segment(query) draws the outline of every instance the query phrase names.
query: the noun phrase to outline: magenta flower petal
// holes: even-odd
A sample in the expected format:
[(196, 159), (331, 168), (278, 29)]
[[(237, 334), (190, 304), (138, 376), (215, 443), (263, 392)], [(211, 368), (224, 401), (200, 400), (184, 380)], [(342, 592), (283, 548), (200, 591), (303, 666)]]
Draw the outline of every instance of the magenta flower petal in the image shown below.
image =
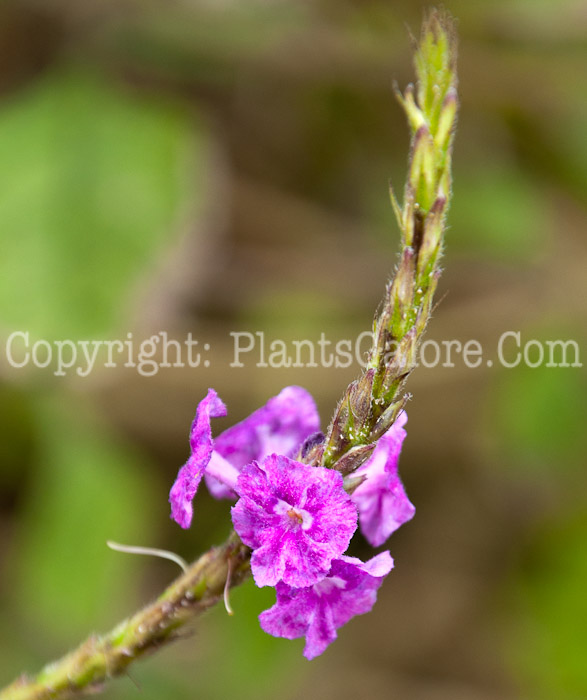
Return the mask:
[(403, 441), (407, 435), (403, 426), (407, 423), (407, 414), (402, 410), (392, 426), (380, 439), (369, 460), (355, 472), (353, 476), (365, 476), (366, 480), (356, 489), (352, 496), (359, 512), (359, 523), (361, 531), (372, 546), (381, 546), (393, 532), (414, 516), (415, 509), (406, 494), (398, 473), (398, 462)]
[(237, 489), (240, 499), (232, 509), (232, 518), (235, 529), (245, 544), (253, 549), (251, 568), (257, 586), (276, 585), (280, 580), (296, 588), (312, 585), (328, 573), (332, 560), (339, 557), (346, 550), (357, 525), (357, 509), (343, 487), (342, 476), (337, 472), (321, 467), (312, 467), (297, 462), (282, 455), (272, 454), (260, 464), (253, 462), (242, 470), (237, 483)]
[[(244, 420), (225, 431), (214, 440), (214, 450), (239, 470), (253, 461), (259, 462), (272, 453), (293, 457), (306, 438), (320, 429), (319, 415), (313, 397), (303, 388), (296, 386), (290, 386), (283, 389), (277, 396), (273, 397), (263, 406), (255, 411)], [(234, 498), (234, 492), (207, 473), (206, 483), (212, 495), (218, 498)]]
[(321, 654), (337, 636), (337, 630), (356, 615), (365, 613), (371, 610), (376, 600), (377, 590), (393, 566), (393, 561), (387, 550), (365, 563), (356, 558), (344, 556), (333, 561), (327, 576), (310, 587), (295, 588), (281, 582), (276, 585), (276, 604), (271, 608), (261, 613), (259, 618), (262, 629), (273, 636), (291, 639), (306, 636), (304, 656), (310, 660)]
[(207, 396), (199, 403), (195, 418), (192, 424), (190, 435), (191, 454), (185, 465), (181, 468), (170, 492), (171, 516), (183, 529), (190, 526), (193, 514), (192, 502), (197, 490), (203, 474), (211, 458), (213, 447), (211, 432), (210, 419), (227, 415), (226, 407), (213, 389), (209, 389)]

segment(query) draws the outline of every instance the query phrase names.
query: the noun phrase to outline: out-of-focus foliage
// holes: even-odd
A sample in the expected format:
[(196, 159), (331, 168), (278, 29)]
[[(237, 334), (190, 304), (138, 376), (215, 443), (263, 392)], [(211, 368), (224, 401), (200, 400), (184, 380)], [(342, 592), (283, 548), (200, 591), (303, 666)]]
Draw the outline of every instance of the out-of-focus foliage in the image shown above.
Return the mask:
[[(488, 257), (512, 262), (528, 260), (529, 250), (534, 258), (544, 255), (548, 231), (549, 208), (536, 190), (515, 167), (490, 163), (468, 177), (463, 177), (458, 198), (451, 214), (451, 244), (463, 251), (471, 251)], [(491, 208), (486, 207), (487, 198), (500, 204)]]
[(91, 69), (67, 67), (55, 70), (5, 100), (0, 113), (0, 218), (4, 231), (0, 261), (0, 315), (4, 327), (30, 330), (32, 338), (100, 337), (122, 326), (128, 293), (173, 240), (173, 228), (178, 226), (182, 205), (195, 204), (197, 188), (187, 192), (187, 175), (195, 172), (199, 133), (190, 127), (186, 115), (170, 104), (163, 105), (151, 99), (127, 94)]
[(572, 508), (565, 516), (546, 520), (533, 536), (517, 579), (511, 582), (509, 608), (518, 624), (511, 625), (508, 648), (512, 668), (529, 680), (532, 696), (538, 698), (583, 698), (587, 682), (587, 670), (584, 662), (585, 640), (584, 621), (587, 617), (587, 600), (585, 594), (585, 582), (587, 578), (587, 560), (582, 554), (587, 536), (587, 519), (584, 507), (578, 512)]
[[(489, 429), (498, 437), (500, 452), (510, 455), (516, 466), (515, 477), (519, 476), (519, 470), (530, 471), (526, 476), (538, 478), (541, 470), (562, 488), (584, 472), (584, 455), (587, 449), (587, 433), (584, 429), (584, 409), (587, 384), (584, 373), (578, 374), (563, 367), (549, 367), (533, 368), (521, 365), (502, 375), (496, 389), (495, 403), (492, 407), (495, 419)], [(538, 338), (544, 343), (550, 339), (571, 336), (572, 330), (565, 334), (558, 333), (554, 330), (547, 335), (542, 332), (528, 333), (527, 337)], [(575, 361), (576, 353), (572, 346), (566, 346), (566, 362), (570, 365)], [(553, 349), (553, 362), (562, 361), (563, 353), (559, 345)], [(537, 346), (533, 346), (534, 356), (533, 362), (537, 361)], [(507, 361), (516, 362), (514, 354)], [(582, 336), (580, 332), (575, 335), (580, 340)], [(568, 475), (569, 469), (576, 474)]]
[[(158, 593), (176, 572), (170, 563), (133, 558), (106, 549), (106, 538), (174, 549), (189, 559), (227, 535), (229, 505), (199, 494), (193, 530), (183, 533), (168, 520), (167, 490), (188, 453), (187, 434), (195, 406), (209, 386), (215, 386), (229, 407), (229, 418), (216, 422), (219, 430), (247, 414), (286, 384), (304, 384), (318, 399), (324, 424), (357, 368), (258, 368), (259, 348), (245, 356), (246, 368), (230, 368), (235, 346), (230, 331), (264, 331), (267, 339), (348, 339), (367, 329), (395, 259), (397, 235), (387, 193), (387, 179), (402, 190), (408, 131), (391, 89), (413, 79), (406, 24), (417, 32), (424, 3), (351, 0), (244, 0), (129, 3), (10, 0), (0, 6), (0, 442), (0, 683), (63, 652), (86, 633), (106, 628)], [(271, 603), (271, 593), (249, 584), (233, 593), (234, 618), (218, 607), (201, 621), (194, 635), (130, 671), (147, 698), (311, 698), (398, 697), (413, 700), (512, 700), (518, 696), (575, 700), (587, 695), (585, 611), (585, 368), (500, 367), (495, 352), (501, 333), (519, 330), (523, 340), (575, 339), (584, 362), (587, 171), (586, 34), (582, 2), (449, 0), (443, 4), (459, 19), (461, 112), (455, 154), (454, 198), (439, 305), (429, 330), (436, 339), (479, 338), (493, 366), (418, 368), (411, 380), (410, 422), (400, 470), (418, 516), (389, 540), (396, 563), (373, 614), (352, 621), (324, 656), (309, 664), (301, 657), (301, 643), (268, 638), (256, 626), (256, 614)], [(189, 332), (209, 346), (209, 367), (170, 368), (146, 378), (132, 368), (97, 369), (87, 378), (10, 368), (3, 343), (13, 330), (30, 331), (31, 339), (142, 338), (165, 329), (180, 340)], [(126, 678), (106, 692), (124, 699), (136, 690)], [(356, 555), (369, 556), (358, 542)]]
[(108, 429), (98, 424), (74, 406), (64, 406), (57, 398), (45, 399), (37, 398), (37, 472), (31, 480), (25, 505), (20, 518), (20, 533), (16, 540), (17, 552), (9, 578), (14, 608), (20, 608), (28, 623), (50, 631), (59, 643), (68, 643), (109, 620), (113, 624), (133, 602), (120, 588), (120, 581), (127, 581), (130, 590), (138, 585), (139, 564), (128, 557), (115, 557), (103, 544), (109, 539), (119, 539), (125, 542), (148, 541), (156, 536), (156, 526), (151, 516), (158, 495), (154, 482), (141, 478), (144, 469), (139, 458), (109, 434)]

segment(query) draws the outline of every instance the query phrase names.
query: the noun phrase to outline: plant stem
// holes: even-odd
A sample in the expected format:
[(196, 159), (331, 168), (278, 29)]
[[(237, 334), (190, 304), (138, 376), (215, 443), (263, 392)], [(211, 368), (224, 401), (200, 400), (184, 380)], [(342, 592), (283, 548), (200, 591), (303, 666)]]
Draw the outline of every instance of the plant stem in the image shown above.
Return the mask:
[(451, 153), (457, 113), (456, 40), (453, 22), (445, 13), (433, 10), (426, 17), (415, 56), (415, 67), (418, 80), (416, 88), (410, 84), (403, 95), (396, 94), (407, 116), (411, 134), (411, 145), (403, 208), (391, 190), (391, 201), (402, 235), (402, 248), (398, 265), (374, 322), (374, 340), (366, 370), (360, 378), (349, 386), (330, 425), (323, 455), (318, 455), (320, 463), (332, 467), (347, 475), (356, 470), (369, 456), (378, 438), (389, 429), (409, 397), (401, 394), (408, 377), (416, 366), (418, 349), (431, 313), (434, 294), (440, 274), (440, 260), (443, 249), (446, 216), (451, 196)]
[(186, 573), (179, 577), (159, 596), (157, 600), (117, 626), (105, 636), (91, 636), (77, 649), (58, 661), (45, 667), (35, 678), (22, 677), (0, 693), (0, 700), (44, 700), (70, 697), (86, 692), (97, 692), (107, 679), (123, 674), (128, 666), (137, 659), (154, 651), (178, 637), (178, 630), (201, 613), (217, 603), (223, 596), (225, 585), (230, 573), (230, 586), (236, 586), (246, 579), (250, 573), (248, 548), (241, 543), (234, 531), (224, 545), (208, 551), (189, 567)]
[[(392, 202), (402, 235), (402, 248), (398, 265), (374, 322), (374, 342), (367, 367), (360, 379), (349, 385), (334, 415), (324, 443), (317, 445), (300, 459), (305, 462), (334, 468), (346, 476), (355, 470), (368, 458), (378, 439), (392, 424), (408, 397), (400, 395), (408, 376), (416, 365), (416, 352), (430, 316), (433, 298), (440, 272), (439, 261), (442, 253), (446, 214), (451, 194), (451, 151), (457, 108), (455, 61), (456, 49), (452, 20), (443, 14), (433, 10), (425, 20), (415, 59), (418, 82), (416, 90), (411, 86), (398, 97), (407, 115), (412, 137), (409, 162), (409, 170), (402, 209), (392, 192)], [(0, 700), (33, 700), (60, 699), (98, 690), (109, 679), (123, 673), (132, 662), (177, 638), (179, 629), (222, 598), (225, 588), (238, 585), (250, 575), (249, 552), (233, 531), (224, 545), (212, 549), (197, 560), (151, 604), (102, 637), (92, 636), (76, 650), (45, 668), (34, 678), (22, 677), (0, 693)]]

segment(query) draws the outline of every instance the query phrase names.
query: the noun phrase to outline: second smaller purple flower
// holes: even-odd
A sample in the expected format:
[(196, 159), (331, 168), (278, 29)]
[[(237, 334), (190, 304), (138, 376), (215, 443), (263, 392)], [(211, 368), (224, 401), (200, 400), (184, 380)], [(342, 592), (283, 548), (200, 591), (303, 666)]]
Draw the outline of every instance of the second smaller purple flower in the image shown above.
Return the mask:
[(384, 551), (365, 563), (356, 558), (345, 556), (333, 561), (329, 575), (312, 586), (301, 588), (293, 588), (283, 583), (279, 583), (276, 588), (277, 601), (273, 607), (261, 613), (259, 618), (262, 629), (273, 636), (293, 639), (306, 636), (304, 655), (309, 660), (321, 654), (337, 636), (336, 630), (348, 622), (353, 616), (369, 612), (376, 601), (376, 592), (393, 566), (393, 561), (388, 551)]

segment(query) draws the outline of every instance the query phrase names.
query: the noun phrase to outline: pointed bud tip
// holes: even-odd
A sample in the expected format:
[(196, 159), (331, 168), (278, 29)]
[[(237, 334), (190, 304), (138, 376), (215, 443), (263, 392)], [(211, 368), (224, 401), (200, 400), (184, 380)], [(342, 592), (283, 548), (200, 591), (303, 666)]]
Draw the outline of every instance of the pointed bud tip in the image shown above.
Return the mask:
[(457, 41), (456, 26), (456, 21), (446, 9), (442, 8), (432, 8), (425, 16), (422, 26), (422, 40), (429, 36), (431, 36), (435, 44), (439, 44), (445, 38), (453, 59), (456, 52)]
[(447, 202), (446, 195), (442, 194), (437, 197), (429, 211), (430, 214), (435, 214), (442, 213), (445, 209)]
[(367, 480), (367, 475), (362, 475), (360, 476), (348, 476), (344, 477), (343, 481), (343, 485), (346, 492), (350, 495), (363, 483)]
[(422, 124), (417, 130), (414, 138), (415, 142), (414, 144), (417, 148), (417, 146), (424, 138), (428, 138), (430, 133), (428, 128), (426, 124)]
[(455, 87), (450, 87), (447, 91), (446, 95), (443, 101), (443, 107), (446, 107), (450, 105), (455, 105), (458, 100), (458, 95), (457, 91)]
[(407, 246), (404, 250), (403, 255), (405, 260), (410, 261), (414, 259), (416, 255), (416, 253), (413, 246)]

